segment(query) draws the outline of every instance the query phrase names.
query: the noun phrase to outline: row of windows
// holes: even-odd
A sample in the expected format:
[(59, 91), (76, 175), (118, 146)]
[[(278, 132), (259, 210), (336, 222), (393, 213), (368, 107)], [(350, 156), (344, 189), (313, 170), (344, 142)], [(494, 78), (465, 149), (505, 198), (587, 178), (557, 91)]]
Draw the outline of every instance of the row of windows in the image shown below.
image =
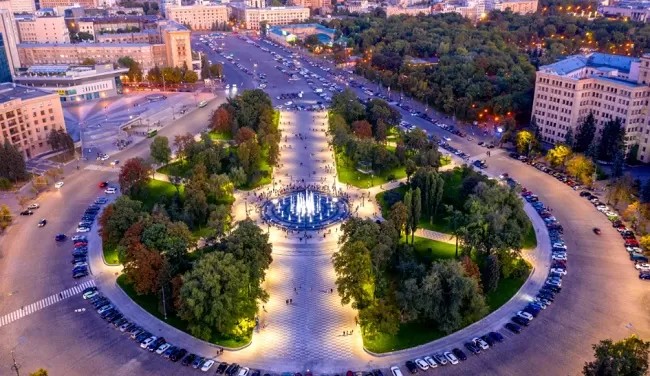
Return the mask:
[(563, 87), (569, 89), (575, 89), (575, 84), (559, 81), (561, 80), (554, 80), (544, 77), (540, 77), (539, 80), (540, 83), (544, 83), (552, 85), (558, 87)]

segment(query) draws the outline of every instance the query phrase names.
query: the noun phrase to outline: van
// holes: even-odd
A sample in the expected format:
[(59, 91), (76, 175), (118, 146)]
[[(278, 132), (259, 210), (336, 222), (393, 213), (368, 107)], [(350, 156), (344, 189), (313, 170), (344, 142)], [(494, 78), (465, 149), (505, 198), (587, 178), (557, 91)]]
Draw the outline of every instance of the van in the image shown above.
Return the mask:
[(207, 106), (207, 101), (204, 100), (204, 101), (199, 102), (198, 106), (199, 108), (203, 108), (203, 107)]

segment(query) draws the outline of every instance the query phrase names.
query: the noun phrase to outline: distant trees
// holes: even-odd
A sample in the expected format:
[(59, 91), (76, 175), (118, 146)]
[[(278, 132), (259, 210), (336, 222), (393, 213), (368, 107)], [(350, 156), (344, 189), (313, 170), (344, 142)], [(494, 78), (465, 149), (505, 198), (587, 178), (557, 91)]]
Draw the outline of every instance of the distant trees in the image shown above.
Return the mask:
[(143, 79), (143, 72), (138, 62), (127, 56), (125, 56), (118, 59), (118, 64), (123, 67), (128, 68), (127, 76), (130, 82), (141, 82)]
[(649, 367), (648, 359), (650, 351), (650, 342), (641, 339), (635, 336), (631, 336), (620, 341), (615, 342), (610, 339), (601, 340), (598, 344), (593, 345), (595, 360), (585, 363), (583, 370), (583, 376), (614, 376), (618, 375), (635, 376), (641, 376), (646, 375)]

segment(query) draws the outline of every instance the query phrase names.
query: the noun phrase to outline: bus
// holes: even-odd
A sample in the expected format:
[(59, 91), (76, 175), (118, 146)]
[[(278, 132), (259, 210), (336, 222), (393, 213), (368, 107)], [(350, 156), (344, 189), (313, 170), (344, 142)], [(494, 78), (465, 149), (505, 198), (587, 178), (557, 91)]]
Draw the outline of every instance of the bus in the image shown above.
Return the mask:
[(147, 132), (147, 137), (150, 138), (155, 137), (157, 134), (157, 130), (153, 129)]

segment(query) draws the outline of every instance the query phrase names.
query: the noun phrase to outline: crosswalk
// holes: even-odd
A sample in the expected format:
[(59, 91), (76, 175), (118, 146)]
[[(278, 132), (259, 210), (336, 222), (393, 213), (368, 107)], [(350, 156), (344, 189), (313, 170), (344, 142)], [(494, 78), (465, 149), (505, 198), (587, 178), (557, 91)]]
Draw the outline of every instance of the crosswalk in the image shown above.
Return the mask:
[(30, 304), (12, 312), (0, 317), (0, 328), (13, 322), (21, 318), (34, 313), (58, 302), (79, 294), (86, 288), (95, 286), (94, 280), (88, 280), (75, 286)]

